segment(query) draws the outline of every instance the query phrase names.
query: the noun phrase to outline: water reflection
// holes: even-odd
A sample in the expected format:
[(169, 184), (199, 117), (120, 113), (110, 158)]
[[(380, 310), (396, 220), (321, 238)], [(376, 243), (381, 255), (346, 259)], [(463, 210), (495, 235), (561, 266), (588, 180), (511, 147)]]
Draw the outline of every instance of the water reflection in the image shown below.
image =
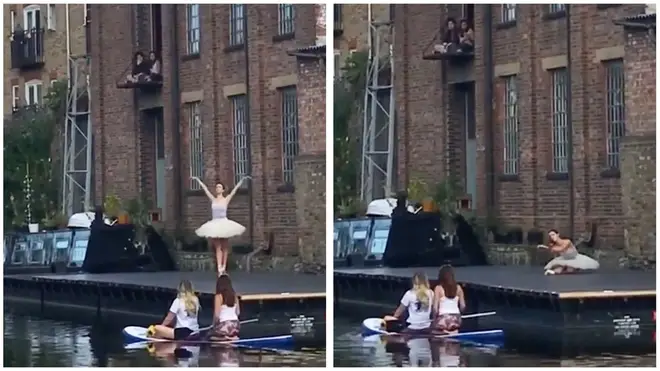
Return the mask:
[(175, 367), (253, 367), (257, 366), (280, 367), (317, 367), (325, 365), (325, 351), (275, 351), (229, 347), (189, 346), (178, 348), (172, 344), (158, 344), (148, 347), (144, 345), (128, 349), (124, 348), (121, 330), (125, 324), (108, 323), (81, 324), (74, 321), (45, 319), (34, 315), (30, 315), (18, 309), (9, 307), (5, 300), (4, 327), (4, 366), (11, 367), (156, 367), (160, 366)]
[(655, 367), (656, 353), (639, 355), (617, 354), (586, 355), (567, 358), (551, 358), (538, 355), (522, 354), (510, 349), (493, 347), (473, 346), (448, 340), (442, 341), (430, 341), (429, 339), (375, 336), (363, 337), (358, 333), (359, 324), (342, 318), (335, 320), (334, 359), (334, 366), (340, 367), (499, 367)]

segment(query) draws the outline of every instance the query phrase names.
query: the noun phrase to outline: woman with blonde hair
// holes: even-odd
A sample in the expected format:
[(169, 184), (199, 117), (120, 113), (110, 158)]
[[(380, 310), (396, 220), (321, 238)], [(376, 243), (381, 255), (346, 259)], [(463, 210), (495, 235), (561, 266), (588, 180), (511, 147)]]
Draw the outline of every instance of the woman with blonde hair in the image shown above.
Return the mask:
[(430, 288), (427, 276), (422, 271), (414, 274), (412, 281), (412, 287), (403, 296), (398, 307), (392, 316), (385, 316), (384, 321), (398, 321), (400, 317), (407, 310), (408, 314), (407, 323), (408, 325), (404, 332), (409, 333), (423, 333), (429, 330), (431, 323), (431, 317), (434, 298), (433, 292)]
[(168, 313), (163, 321), (160, 325), (151, 325), (148, 329), (147, 333), (149, 337), (177, 340), (183, 340), (199, 330), (198, 317), (200, 306), (199, 300), (194, 290), (191, 282), (187, 280), (183, 280), (179, 283), (177, 296), (172, 303)]
[(236, 193), (246, 179), (251, 179), (247, 176), (241, 179), (231, 191), (228, 195), (224, 195), (226, 188), (220, 181), (215, 186), (216, 196), (211, 193), (206, 185), (197, 177), (191, 178), (198, 183), (211, 202), (212, 219), (201, 226), (196, 230), (196, 234), (200, 237), (208, 239), (210, 244), (213, 248), (216, 255), (218, 277), (226, 272), (227, 262), (229, 250), (229, 238), (240, 236), (245, 232), (246, 228), (240, 224), (227, 218), (227, 211), (229, 204)]

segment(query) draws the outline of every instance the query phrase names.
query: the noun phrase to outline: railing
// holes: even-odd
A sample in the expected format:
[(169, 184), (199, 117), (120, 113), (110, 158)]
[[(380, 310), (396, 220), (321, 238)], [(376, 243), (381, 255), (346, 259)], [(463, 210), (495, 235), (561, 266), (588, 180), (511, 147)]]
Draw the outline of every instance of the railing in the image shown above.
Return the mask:
[(449, 45), (443, 43), (444, 30), (440, 29), (435, 35), (433, 39), (426, 46), (423, 51), (423, 59), (428, 60), (449, 60), (460, 61), (471, 60), (474, 56), (474, 44), (469, 51), (461, 50), (460, 45), (453, 43)]
[[(132, 89), (155, 90), (160, 89), (163, 83), (162, 70), (162, 61), (159, 61), (160, 65), (160, 74), (145, 74), (143, 73), (137, 76), (133, 76), (133, 67), (135, 62), (133, 60), (123, 71), (116, 81), (117, 88), (124, 89)], [(146, 59), (144, 63), (150, 63)]]
[(34, 29), (15, 31), (11, 34), (11, 67), (21, 69), (40, 66), (44, 63), (44, 28), (32, 28)]

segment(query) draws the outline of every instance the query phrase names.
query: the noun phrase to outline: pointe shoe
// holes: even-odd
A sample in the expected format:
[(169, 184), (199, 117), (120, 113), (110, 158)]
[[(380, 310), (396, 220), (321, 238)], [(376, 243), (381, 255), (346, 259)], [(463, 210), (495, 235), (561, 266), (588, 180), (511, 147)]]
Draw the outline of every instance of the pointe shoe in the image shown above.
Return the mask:
[(545, 275), (552, 275), (556, 274), (556, 272), (552, 270), (546, 270), (545, 273)]

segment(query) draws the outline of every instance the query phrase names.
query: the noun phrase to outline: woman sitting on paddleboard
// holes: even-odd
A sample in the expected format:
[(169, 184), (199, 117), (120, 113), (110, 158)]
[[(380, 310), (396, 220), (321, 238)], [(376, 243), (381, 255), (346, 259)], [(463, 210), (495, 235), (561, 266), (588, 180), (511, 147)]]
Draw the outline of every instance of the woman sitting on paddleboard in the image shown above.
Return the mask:
[(417, 273), (413, 276), (412, 283), (412, 288), (405, 293), (402, 298), (398, 307), (392, 316), (385, 316), (384, 321), (396, 321), (407, 309), (408, 313), (407, 322), (409, 326), (402, 332), (415, 334), (428, 332), (431, 324), (431, 316), (433, 301), (433, 291), (430, 289), (428, 279), (424, 273)]
[(210, 332), (209, 336), (211, 340), (218, 341), (226, 341), (238, 339), (240, 326), (239, 317), (240, 311), (239, 300), (235, 292), (230, 279), (228, 275), (223, 275), (217, 278), (216, 285), (216, 291), (214, 301), (213, 327)]
[(463, 291), (460, 285), (456, 282), (453, 268), (449, 265), (445, 265), (440, 268), (438, 276), (439, 283), (434, 290), (434, 318), (432, 328), (433, 332), (444, 333), (453, 333), (459, 331), (461, 324), (461, 314), (465, 309), (466, 305)]
[(549, 262), (544, 268), (546, 275), (566, 273), (570, 273), (582, 270), (594, 270), (599, 268), (599, 262), (583, 254), (579, 254), (576, 248), (570, 239), (565, 239), (560, 237), (559, 232), (555, 229), (551, 229), (548, 234), (549, 240), (548, 246), (540, 245), (537, 247), (550, 249), (550, 251), (558, 256)]
[[(178, 287), (178, 293), (171, 305), (168, 313), (161, 325), (151, 325), (148, 329), (147, 335), (150, 337), (179, 340), (183, 340), (187, 338), (194, 332), (199, 331), (198, 316), (200, 308), (199, 300), (194, 291), (192, 283), (187, 280), (182, 280)], [(169, 326), (175, 321), (174, 328)]]

